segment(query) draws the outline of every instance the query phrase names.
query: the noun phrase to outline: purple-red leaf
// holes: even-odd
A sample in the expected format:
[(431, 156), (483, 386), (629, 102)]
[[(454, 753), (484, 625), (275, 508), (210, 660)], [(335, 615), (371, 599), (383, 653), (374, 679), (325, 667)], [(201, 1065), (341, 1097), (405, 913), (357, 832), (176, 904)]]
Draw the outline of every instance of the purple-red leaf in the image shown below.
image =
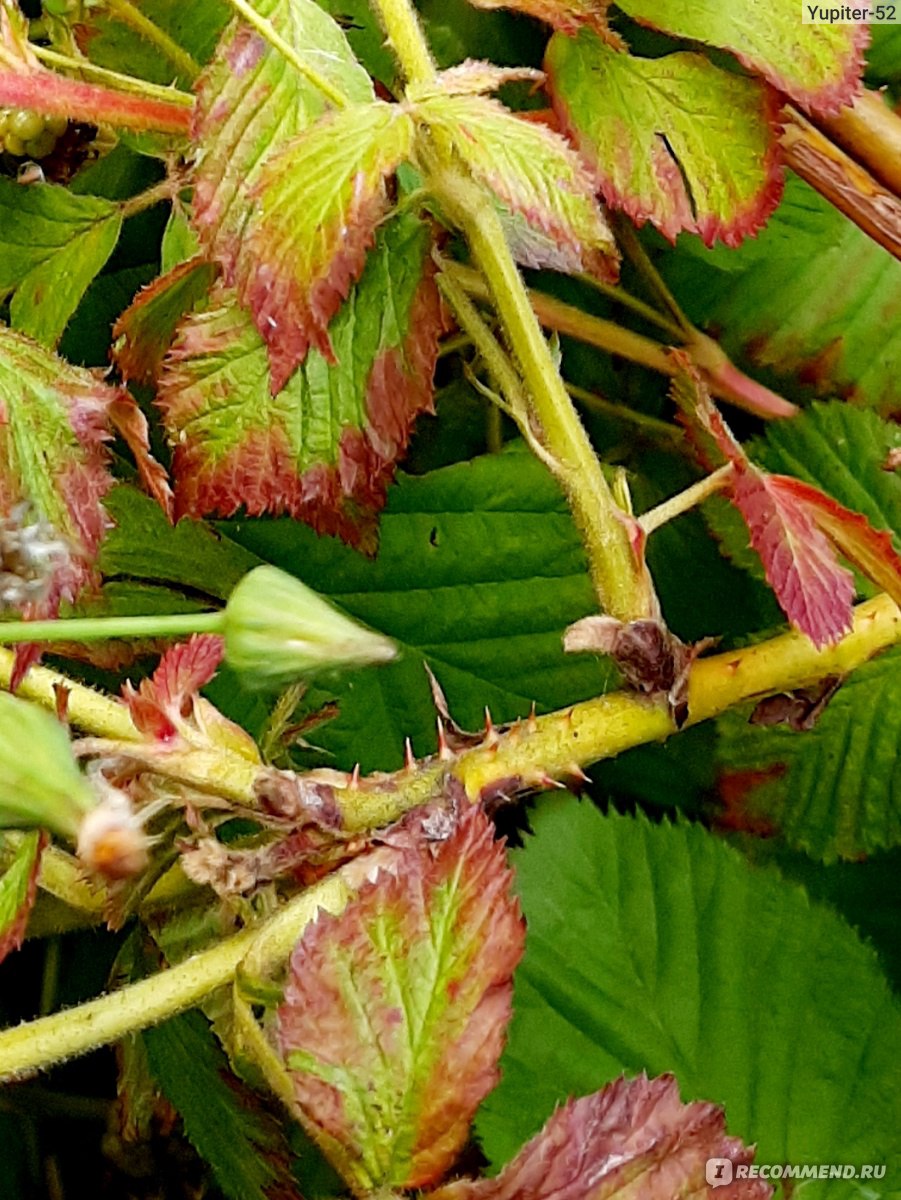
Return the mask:
[(326, 329), (362, 271), (378, 224), (389, 208), (385, 180), (411, 151), (415, 126), (409, 114), (398, 105), (375, 102), (324, 116), (264, 165), (253, 193), (255, 206), (237, 256), (235, 278), (240, 301), (252, 312), (254, 321), (269, 350), (272, 394), (277, 396), (312, 345), (330, 362), (336, 357)]
[(544, 1127), (494, 1179), (461, 1179), (429, 1193), (428, 1200), (676, 1200), (767, 1200), (773, 1192), (763, 1180), (742, 1178), (755, 1152), (726, 1133), (722, 1108), (706, 1102), (682, 1103), (674, 1077), (666, 1074), (650, 1081), (644, 1074), (632, 1080), (620, 1078), (596, 1093), (568, 1103), (557, 1110)]
[(732, 489), (732, 498), (748, 526), (751, 544), (762, 560), (767, 579), (788, 618), (819, 647), (838, 641), (850, 629), (855, 588), (852, 575), (838, 563), (832, 544), (819, 527), (808, 504), (798, 490), (807, 486), (785, 476), (769, 475), (749, 464), (736, 471)]
[[(0, 963), (11, 952), (20, 946), (24, 937), (28, 919), (36, 897), (38, 876), (42, 852), (47, 841), (47, 835), (37, 830), (25, 834), (0, 874)], [(0, 836), (0, 851), (5, 850)]]
[(286, 513), (310, 523), (318, 532), (336, 534), (366, 550), (375, 549), (375, 516), (384, 503), (385, 489), (418, 414), (431, 408), (433, 371), (443, 322), (430, 255), (431, 230), (409, 214), (384, 225), (361, 278), (330, 327), (329, 335), (338, 360), (331, 364), (315, 349), (277, 397), (271, 395), (266, 347), (247, 314), (224, 289), (214, 291), (209, 309), (184, 321), (163, 369), (159, 397), (174, 454), (178, 515), (233, 514), (242, 504), (250, 514)]
[(362, 1190), (425, 1186), (443, 1177), (465, 1142), (476, 1107), (498, 1080), (498, 1061), (510, 1013), (513, 970), (523, 951), (524, 931), (502, 845), (494, 840), (493, 827), (480, 808), (465, 803), (455, 823), (444, 813), (416, 817), (399, 843), (390, 871), (365, 884), (353, 902), (337, 917), (322, 915), (309, 927), (292, 955), (289, 981), (279, 1015), (279, 1044), (292, 1075), (297, 1102), (350, 1179)]
[(123, 694), (136, 727), (150, 737), (160, 741), (174, 741), (185, 720), (193, 715), (197, 694), (214, 676), (223, 656), (223, 639), (215, 635), (193, 635), (187, 642), (176, 644), (165, 653), (152, 677), (141, 681), (136, 690), (129, 682), (124, 685)]

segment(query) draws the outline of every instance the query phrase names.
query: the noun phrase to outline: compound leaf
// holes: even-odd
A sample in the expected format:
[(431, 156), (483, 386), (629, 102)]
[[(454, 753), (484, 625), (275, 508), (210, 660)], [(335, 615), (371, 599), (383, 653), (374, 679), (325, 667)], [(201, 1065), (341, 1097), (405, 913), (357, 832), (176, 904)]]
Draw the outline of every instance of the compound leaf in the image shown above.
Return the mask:
[(398, 106), (376, 101), (324, 116), (265, 163), (253, 193), (255, 204), (236, 262), (235, 277), (240, 301), (250, 310), (269, 351), (272, 394), (277, 395), (313, 345), (330, 363), (337, 357), (326, 328), (363, 269), (379, 221), (384, 217), (389, 205), (385, 181), (411, 150), (414, 131), (412, 117)]
[(675, 1073), (683, 1096), (724, 1104), (730, 1132), (756, 1145), (760, 1165), (886, 1164), (884, 1180), (807, 1179), (802, 1190), (814, 1200), (894, 1196), (899, 1162), (896, 1132), (901, 1114), (898, 1055), (901, 1044), (901, 1010), (879, 969), (875, 955), (840, 918), (770, 870), (756, 868), (700, 826), (653, 824), (643, 817), (603, 816), (593, 807), (565, 796), (544, 798), (532, 819), (536, 834), (513, 858), (530, 937), (515, 983), (514, 1013), (499, 1086), (483, 1106), (476, 1126), (491, 1164), (500, 1166), (538, 1129), (559, 1101), (594, 1089), (623, 1072)]
[(60, 186), (44, 183), (25, 187), (9, 179), (0, 179), (0, 292), (12, 293), (10, 315), (12, 327), (51, 347), (56, 344), (91, 281), (105, 265), (118, 239), (122, 221), (118, 205), (97, 197), (77, 195)]
[[(206, 249), (222, 263), (230, 283), (252, 205), (250, 198), (268, 158), (311, 124), (326, 110), (326, 98), (254, 30), (238, 20), (229, 25), (212, 61), (198, 82), (193, 134), (197, 149), (193, 219)], [(256, 0), (255, 10), (266, 18), (310, 68), (347, 96), (349, 103), (365, 103), (373, 98), (373, 86), (365, 70), (358, 64), (339, 25), (312, 0)]]
[(558, 33), (549, 42), (545, 64), (558, 117), (596, 173), (598, 185), (609, 206), (621, 208), (640, 224), (650, 219), (671, 241), (682, 230), (697, 232), (708, 246), (718, 238), (731, 247), (758, 230), (777, 206), (782, 187), (776, 138), (778, 103), (775, 93), (762, 82), (724, 71), (697, 53), (682, 52), (648, 60), (615, 50), (591, 29), (583, 29), (574, 39)]
[[(473, 95), (437, 96), (418, 105), (418, 112), (431, 126), (442, 130), (471, 171), (491, 189), (501, 202), (540, 236), (523, 239), (525, 247), (540, 248), (518, 256), (530, 267), (546, 266), (569, 272), (590, 271), (609, 279), (616, 276), (617, 253), (613, 237), (600, 212), (589, 172), (576, 154), (559, 135), (547, 127), (518, 117), (491, 98)], [(515, 252), (518, 244), (514, 225), (513, 247)]]
[(769, 0), (765, 7), (722, 5), (715, 0), (618, 0), (618, 6), (633, 19), (671, 34), (728, 49), (748, 68), (759, 73), (803, 107), (820, 114), (834, 113), (853, 99), (863, 66), (863, 52), (869, 39), (865, 21), (842, 23), (803, 23), (796, 0)]
[(321, 913), (294, 949), (285, 999), (278, 1012), (278, 1042), (292, 1074), (296, 1099), (308, 1118), (328, 1139), (341, 1145), (345, 1173), (364, 1189), (426, 1186), (444, 1175), (465, 1143), (476, 1107), (498, 1080), (497, 1065), (510, 1012), (513, 970), (523, 950), (524, 929), (517, 904), (510, 895), (511, 875), (491, 823), (478, 806), (465, 804), (449, 837), (429, 842), (428, 818), (420, 818), (413, 837), (403, 843), (389, 872), (364, 885), (352, 903), (337, 918)]
[(337, 360), (331, 363), (315, 349), (279, 395), (272, 397), (266, 346), (247, 315), (222, 288), (214, 293), (210, 308), (186, 319), (166, 360), (158, 397), (174, 449), (178, 512), (194, 515), (215, 512), (228, 516), (244, 504), (249, 513), (285, 512), (309, 522), (320, 532), (334, 533), (371, 550), (375, 540), (374, 516), (384, 501), (384, 490), (418, 413), (431, 408), (432, 377), (442, 319), (429, 254), (431, 231), (410, 215), (398, 217), (382, 229), (361, 278), (328, 331)]

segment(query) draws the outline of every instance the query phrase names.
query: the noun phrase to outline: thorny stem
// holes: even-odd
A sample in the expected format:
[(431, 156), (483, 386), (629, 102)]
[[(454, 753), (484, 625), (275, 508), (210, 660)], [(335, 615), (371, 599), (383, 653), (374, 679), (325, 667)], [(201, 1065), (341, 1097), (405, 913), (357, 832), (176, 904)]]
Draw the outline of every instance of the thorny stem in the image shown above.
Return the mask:
[(229, 4), (275, 49), (313, 86), (318, 90), (337, 108), (347, 107), (347, 96), (326, 78), (314, 70), (278, 32), (269, 20), (259, 14), (247, 0), (228, 0)]
[(124, 24), (128, 25), (163, 53), (178, 69), (186, 77), (193, 82), (200, 73), (201, 67), (186, 50), (128, 0), (105, 0), (106, 8)]
[(638, 523), (647, 536), (676, 517), (688, 511), (727, 486), (733, 472), (732, 464), (726, 464), (699, 481), (648, 511), (638, 518)]
[[(336, 789), (336, 801), (347, 826), (374, 828), (400, 816), (404, 811), (442, 795), (448, 772), (461, 781), (472, 798), (503, 781), (557, 778), (641, 744), (665, 739), (676, 730), (666, 708), (621, 690), (514, 727), (495, 742), (464, 751), (451, 763), (429, 762), (422, 770), (397, 775), (391, 791), (369, 791), (364, 787)], [(15, 1077), (103, 1045), (200, 1003), (209, 993), (232, 979), (253, 947), (258, 951), (247, 960), (248, 974), (257, 975), (280, 954), (284, 956), (319, 909), (346, 895), (346, 876), (330, 876), (292, 900), (265, 924), (242, 932), (156, 976), (70, 1010), (0, 1032), (0, 1078)], [(836, 645), (818, 651), (804, 635), (793, 631), (743, 649), (700, 659), (693, 665), (689, 686), (689, 725), (710, 719), (740, 703), (811, 685), (826, 676), (847, 674), (882, 650), (901, 643), (901, 610), (883, 595), (856, 607), (852, 631)], [(348, 865), (359, 876), (362, 859)]]
[(86, 59), (74, 58), (47, 47), (32, 44), (31, 49), (37, 58), (48, 65), (63, 70), (80, 73), (84, 76), (126, 91), (130, 91), (171, 103), (180, 104), (187, 108), (193, 108), (194, 98), (189, 93), (173, 88), (161, 86), (96, 65)]

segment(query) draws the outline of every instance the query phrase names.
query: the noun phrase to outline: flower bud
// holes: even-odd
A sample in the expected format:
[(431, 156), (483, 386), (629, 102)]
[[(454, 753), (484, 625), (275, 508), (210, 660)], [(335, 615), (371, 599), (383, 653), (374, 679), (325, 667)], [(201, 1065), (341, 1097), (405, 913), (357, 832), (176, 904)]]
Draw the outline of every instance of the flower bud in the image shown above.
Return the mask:
[(385, 662), (395, 658), (396, 648), (390, 640), (363, 627), (342, 614), (329, 603), (294, 577), (272, 566), (264, 565), (249, 572), (232, 592), (225, 610), (225, 657), (230, 666), (249, 675), (260, 686), (279, 686), (323, 670)]
[(38, 706), (5, 692), (0, 692), (0, 828), (46, 828), (72, 841), (76, 839), (84, 817), (97, 803), (95, 792), (76, 764), (66, 731), (56, 718)]

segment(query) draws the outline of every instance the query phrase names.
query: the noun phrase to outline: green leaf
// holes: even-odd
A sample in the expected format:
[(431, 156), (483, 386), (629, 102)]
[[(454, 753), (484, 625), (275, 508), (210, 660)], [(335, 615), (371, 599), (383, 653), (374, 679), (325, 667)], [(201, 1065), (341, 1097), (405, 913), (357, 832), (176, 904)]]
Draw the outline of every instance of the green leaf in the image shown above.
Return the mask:
[(329, 336), (337, 361), (331, 362), (314, 349), (276, 397), (272, 395), (266, 346), (248, 316), (224, 289), (214, 291), (210, 307), (186, 320), (166, 361), (158, 395), (173, 446), (178, 512), (194, 515), (215, 512), (227, 516), (243, 505), (250, 514), (285, 512), (371, 550), (375, 543), (375, 516), (384, 501), (384, 490), (418, 413), (431, 409), (432, 377), (442, 319), (430, 258), (431, 230), (410, 214), (384, 225), (361, 278), (330, 327)]
[(596, 203), (592, 180), (583, 163), (561, 137), (547, 127), (521, 119), (495, 100), (480, 95), (439, 95), (422, 101), (416, 108), (419, 116), (450, 140), (463, 163), (539, 238), (517, 233), (517, 224), (512, 225), (511, 245), (519, 260), (529, 267), (546, 266), (569, 272), (591, 271), (609, 279), (616, 276), (617, 252), (613, 237)]
[[(334, 765), (350, 769), (358, 759), (363, 769), (396, 769), (403, 762), (403, 738), (409, 734), (419, 754), (435, 750), (435, 712), (422, 664), (428, 661), (446, 692), (452, 714), (466, 727), (481, 725), (487, 704), (498, 721), (527, 716), (532, 700), (545, 710), (601, 693), (611, 680), (611, 670), (593, 656), (564, 655), (561, 638), (567, 625), (597, 608), (580, 541), (557, 484), (542, 464), (522, 449), (439, 470), (422, 478), (403, 478), (391, 492), (381, 523), (380, 551), (372, 562), (292, 522), (262, 520), (228, 525), (230, 534), (261, 557), (295, 573), (350, 614), (401, 644), (401, 660), (373, 671), (349, 674), (333, 687), (310, 689), (311, 704), (337, 697), (340, 717), (315, 731), (313, 740), (334, 755)], [(215, 703), (230, 704), (214, 683), (210, 694)]]
[(326, 328), (361, 273), (378, 224), (390, 208), (386, 180), (412, 149), (415, 127), (412, 117), (401, 106), (375, 101), (324, 116), (265, 162), (253, 193), (255, 202), (235, 263), (235, 278), (241, 303), (249, 309), (269, 351), (272, 394), (277, 395), (313, 346), (330, 362), (337, 357)]
[(772, 90), (755, 80), (721, 70), (699, 54), (684, 52), (648, 60), (612, 49), (593, 30), (583, 29), (575, 39), (557, 33), (549, 44), (546, 59), (555, 111), (596, 173), (598, 184), (607, 203), (628, 213), (638, 224), (650, 219), (671, 241), (682, 229), (698, 233), (708, 246), (719, 238), (732, 247), (759, 229), (776, 207), (782, 187), (775, 127), (779, 103)]
[(0, 292), (12, 292), (11, 315), (12, 327), (51, 347), (56, 344), (92, 279), (103, 268), (118, 240), (122, 220), (118, 206), (96, 197), (74, 195), (61, 186), (43, 183), (26, 187), (7, 179), (0, 179)]
[(212, 1168), (217, 1184), (229, 1200), (288, 1200), (299, 1195), (290, 1174), (288, 1149), (280, 1125), (266, 1112), (258, 1098), (230, 1075), (227, 1061), (204, 1017), (198, 1012), (186, 1012), (142, 1033), (150, 1069), (165, 1096), (182, 1116), (188, 1138)]
[[(224, 265), (229, 283), (251, 208), (251, 198), (268, 157), (313, 123), (327, 108), (324, 96), (250, 27), (236, 20), (229, 26), (210, 65), (199, 80), (194, 130), (199, 155), (194, 178), (194, 221), (206, 248)], [(265, 17), (313, 71), (320, 73), (352, 103), (365, 103), (373, 99), (373, 86), (365, 70), (358, 64), (339, 25), (312, 0), (257, 0), (254, 6), (259, 15)]]
[(785, 373), (796, 372), (804, 383), (815, 385), (822, 394), (839, 395), (889, 414), (898, 410), (897, 380), (901, 371), (901, 324), (895, 318), (901, 311), (901, 264), (798, 178), (788, 174), (784, 200), (761, 234), (734, 251), (705, 250), (687, 238), (661, 260), (661, 269), (691, 319), (721, 331), (724, 348), (734, 356), (746, 351), (755, 363)]
[(770, 0), (763, 9), (754, 5), (724, 5), (715, 0), (617, 0), (618, 6), (633, 19), (672, 34), (731, 50), (743, 65), (767, 78), (779, 91), (784, 92), (804, 108), (823, 115), (833, 113), (851, 101), (863, 64), (863, 50), (868, 40), (866, 22), (803, 24), (797, 0)]
[(720, 719), (718, 757), (726, 776), (744, 786), (742, 809), (750, 820), (763, 819), (775, 825), (787, 842), (826, 862), (850, 859), (901, 844), (901, 769), (897, 764), (897, 746), (901, 731), (901, 656), (895, 649), (855, 670), (828, 704), (813, 729), (797, 733), (787, 728), (749, 725), (747, 709)]
[[(21, 945), (30, 912), (36, 897), (38, 872), (42, 847), (41, 835), (38, 830), (25, 835), (15, 850), (10, 860), (3, 862), (0, 877), (0, 963), (11, 952)], [(0, 834), (0, 851), (5, 850), (4, 839)]]
[(503, 845), (495, 841), (492, 824), (477, 805), (464, 805), (454, 827), (437, 839), (429, 831), (437, 813), (419, 817), (375, 881), (367, 882), (337, 918), (321, 913), (305, 932), (292, 955), (289, 980), (278, 1014), (278, 1041), (292, 1076), (296, 1100), (321, 1136), (323, 1146), (357, 1192), (427, 1186), (444, 1176), (468, 1137), (471, 1119), (480, 1101), (497, 1081), (497, 1065), (510, 1012), (513, 970), (522, 954), (525, 932), (516, 902), (512, 898)]
[(502, 1082), (483, 1107), (476, 1126), (492, 1165), (505, 1162), (566, 1096), (591, 1091), (622, 1071), (675, 1072), (683, 1097), (724, 1103), (730, 1132), (756, 1144), (758, 1164), (846, 1163), (886, 1164), (885, 1181), (818, 1180), (804, 1183), (804, 1196), (873, 1199), (897, 1194), (901, 1011), (879, 970), (875, 956), (834, 913), (809, 901), (804, 891), (771, 872), (751, 867), (740, 855), (698, 826), (653, 825), (642, 817), (605, 816), (567, 796), (544, 799), (533, 818), (535, 837), (513, 856), (529, 933), (526, 954), (515, 980), (514, 1016), (502, 1067)]

